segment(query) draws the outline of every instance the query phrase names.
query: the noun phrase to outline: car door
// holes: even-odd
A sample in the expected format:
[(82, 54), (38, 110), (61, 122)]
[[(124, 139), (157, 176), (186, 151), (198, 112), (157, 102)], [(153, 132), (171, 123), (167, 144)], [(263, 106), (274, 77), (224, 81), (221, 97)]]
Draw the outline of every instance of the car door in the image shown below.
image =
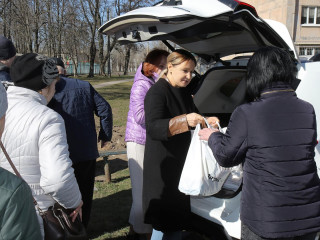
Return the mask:
[[(320, 84), (319, 78), (320, 74), (320, 62), (306, 62), (301, 64), (299, 67), (298, 77), (301, 81), (296, 91), (298, 97), (304, 100), (309, 102), (313, 105), (317, 119), (317, 126), (320, 126), (320, 100), (319, 96)], [(320, 147), (319, 143), (320, 135), (319, 127), (317, 127), (317, 139), (318, 143), (315, 150), (315, 158), (317, 165), (318, 174), (320, 177)]]

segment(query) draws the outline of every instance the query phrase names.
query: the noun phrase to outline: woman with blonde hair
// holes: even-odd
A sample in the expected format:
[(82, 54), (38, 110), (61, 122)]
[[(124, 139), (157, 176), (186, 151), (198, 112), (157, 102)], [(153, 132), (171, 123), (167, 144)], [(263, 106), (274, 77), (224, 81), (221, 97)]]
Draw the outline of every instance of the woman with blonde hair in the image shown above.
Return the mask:
[[(189, 52), (182, 49), (178, 49), (171, 53), (167, 58), (167, 69), (163, 76), (151, 87), (147, 94), (145, 99), (146, 139), (143, 179), (143, 204), (145, 215), (145, 222), (152, 225), (153, 228), (164, 233), (163, 239), (180, 239), (182, 230), (190, 228), (190, 197), (178, 191), (178, 184), (191, 139), (190, 129), (199, 123), (203, 123), (203, 117), (199, 114), (192, 97), (190, 93), (186, 88), (192, 79), (192, 75), (196, 65), (196, 58)], [(211, 116), (208, 120), (210, 124), (215, 124), (218, 119)]]

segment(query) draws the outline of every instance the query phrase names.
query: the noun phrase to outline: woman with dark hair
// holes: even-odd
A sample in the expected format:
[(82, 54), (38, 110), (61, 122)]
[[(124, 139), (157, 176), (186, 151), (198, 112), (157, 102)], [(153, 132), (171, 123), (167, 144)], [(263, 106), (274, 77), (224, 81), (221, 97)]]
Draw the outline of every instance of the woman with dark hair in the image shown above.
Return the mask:
[(169, 54), (167, 51), (159, 49), (153, 49), (146, 57), (145, 61), (138, 68), (135, 76), (133, 85), (131, 89), (129, 109), (128, 113), (125, 140), (127, 143), (127, 152), (130, 174), (132, 190), (132, 198), (133, 200), (129, 218), (130, 230), (128, 237), (130, 239), (138, 239), (144, 236), (149, 239), (153, 228), (149, 224), (144, 224), (143, 220), (142, 201), (143, 169), (143, 164), (145, 145), (146, 134), (145, 125), (144, 100), (147, 92), (150, 88), (157, 80), (161, 71), (166, 67), (166, 59)]
[(282, 50), (278, 48), (266, 47), (261, 49), (249, 60), (247, 72), (247, 91), (249, 95), (252, 99), (257, 99), (266, 87), (270, 88), (278, 83), (283, 83), (289, 86), (288, 90), (292, 92), (292, 88), (290, 86), (295, 79), (296, 78), (297, 70), (295, 63), (293, 59), (289, 54)]
[(315, 154), (314, 150), (317, 143), (316, 118), (313, 106), (309, 103), (299, 99), (291, 86), (296, 76), (297, 70), (292, 57), (286, 51), (273, 47), (264, 47), (257, 51), (249, 61), (247, 76), (247, 91), (253, 100), (236, 108), (232, 115), (225, 135), (216, 130), (204, 129), (199, 132), (200, 139), (207, 140), (218, 163), (224, 167), (230, 167), (243, 163), (243, 184), (240, 216), (242, 223), (241, 239), (248, 240), (275, 239), (298, 240), (314, 240), (320, 228), (320, 183), (314, 158)]
[[(199, 114), (192, 97), (186, 87), (190, 83), (196, 63), (194, 56), (189, 52), (182, 49), (178, 49), (171, 53), (167, 59), (167, 68), (165, 74), (150, 89), (145, 97), (146, 140), (145, 155), (143, 177), (143, 208), (145, 212), (145, 222), (152, 225), (153, 228), (164, 233), (163, 239), (181, 239), (181, 230), (188, 229), (190, 224), (190, 197), (182, 193), (178, 189), (179, 181), (184, 163), (191, 140), (191, 136), (190, 129), (198, 124), (204, 122), (203, 117)], [(213, 117), (207, 119), (211, 124), (215, 124), (218, 119)], [(153, 233), (152, 239), (156, 239)]]

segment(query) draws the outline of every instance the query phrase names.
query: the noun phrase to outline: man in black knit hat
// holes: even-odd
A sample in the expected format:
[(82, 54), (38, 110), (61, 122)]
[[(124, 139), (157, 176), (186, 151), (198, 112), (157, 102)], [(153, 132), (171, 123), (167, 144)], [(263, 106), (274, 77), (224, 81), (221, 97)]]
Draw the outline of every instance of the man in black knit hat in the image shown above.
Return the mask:
[(3, 36), (0, 36), (0, 80), (4, 85), (6, 88), (9, 83), (10, 86), (11, 79), (9, 71), (11, 71), (9, 69), (16, 55), (16, 50), (13, 44), (10, 40)]

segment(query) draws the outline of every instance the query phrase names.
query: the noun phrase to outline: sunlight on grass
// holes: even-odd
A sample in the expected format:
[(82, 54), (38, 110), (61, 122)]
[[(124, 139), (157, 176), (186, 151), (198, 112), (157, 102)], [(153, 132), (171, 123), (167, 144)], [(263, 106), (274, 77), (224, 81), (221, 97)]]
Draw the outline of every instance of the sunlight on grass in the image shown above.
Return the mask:
[(106, 76), (97, 76), (99, 75), (92, 77), (94, 78), (88, 78), (87, 75), (81, 75), (76, 77), (77, 78), (81, 80), (87, 81), (91, 83), (93, 85), (99, 84), (101, 83), (115, 81), (127, 79), (133, 79), (133, 77), (134, 76), (130, 75), (113, 76), (110, 78)]
[(95, 240), (110, 239), (124, 239), (129, 229), (128, 220), (132, 200), (131, 193), (131, 185), (128, 168), (118, 171), (112, 174), (112, 182), (108, 184), (104, 182), (96, 182), (94, 186), (98, 189), (94, 193), (94, 197), (91, 216), (90, 223), (88, 229), (88, 233), (91, 238)]
[(94, 240), (105, 240), (116, 239), (120, 240), (121, 239), (125, 239), (126, 237), (127, 232), (128, 234), (129, 228), (130, 227), (126, 227), (124, 228), (114, 232), (108, 233), (106, 233), (98, 237), (99, 238), (94, 238)]

